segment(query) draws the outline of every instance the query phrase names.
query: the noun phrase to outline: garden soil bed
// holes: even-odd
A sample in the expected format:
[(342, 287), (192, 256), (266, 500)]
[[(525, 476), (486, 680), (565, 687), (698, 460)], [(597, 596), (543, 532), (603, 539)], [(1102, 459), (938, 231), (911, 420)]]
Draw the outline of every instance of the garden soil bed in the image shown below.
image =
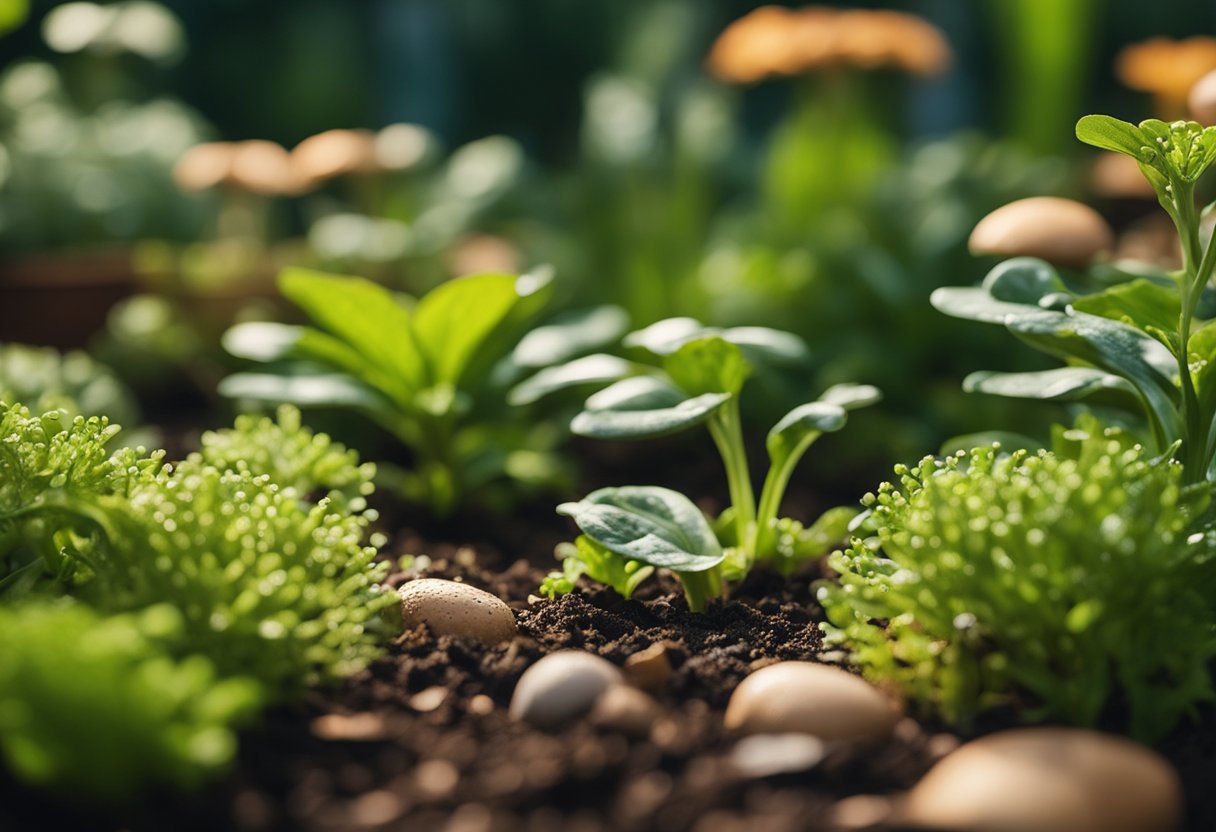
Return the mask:
[[(570, 535), (564, 521), (523, 516), (486, 525), (458, 522), (423, 538), (405, 531), (391, 544), (393, 553), (430, 552), (390, 578), (393, 585), (424, 575), (464, 581), (502, 596), (515, 611), (521, 635), (492, 648), (411, 628), (390, 644), (386, 657), (335, 690), (314, 692), (302, 703), (273, 710), (242, 736), (240, 759), (231, 774), (188, 799), (165, 792), (150, 795), (136, 815), (79, 807), (67, 796), (38, 796), (0, 775), (0, 831), (71, 829), (75, 832), (233, 830), (248, 832), (374, 830), (465, 832), (684, 831), (698, 832), (891, 828), (864, 822), (881, 803), (842, 800), (854, 795), (895, 795), (909, 787), (962, 739), (939, 726), (904, 720), (886, 744), (829, 746), (822, 760), (781, 773), (748, 772), (733, 755), (735, 741), (722, 728), (722, 714), (733, 689), (751, 671), (778, 660), (826, 660), (818, 624), (823, 617), (810, 585), (821, 574), (813, 569), (787, 580), (757, 572), (725, 603), (715, 602), (704, 616), (689, 614), (674, 579), (651, 580), (631, 602), (606, 589), (587, 585), (556, 602), (533, 597), (556, 542)], [(571, 648), (594, 652), (621, 666), (627, 658), (657, 644), (664, 645), (672, 672), (655, 694), (666, 712), (641, 736), (593, 726), (586, 718), (557, 731), (542, 731), (510, 719), (507, 710), (514, 686), (525, 669), (547, 652)], [(1161, 747), (1185, 778), (1190, 832), (1216, 830), (1216, 719), (1210, 708), (1199, 725), (1185, 725)], [(1011, 725), (1007, 714), (979, 727), (981, 732)], [(467, 545), (435, 544), (432, 539), (481, 541)]]

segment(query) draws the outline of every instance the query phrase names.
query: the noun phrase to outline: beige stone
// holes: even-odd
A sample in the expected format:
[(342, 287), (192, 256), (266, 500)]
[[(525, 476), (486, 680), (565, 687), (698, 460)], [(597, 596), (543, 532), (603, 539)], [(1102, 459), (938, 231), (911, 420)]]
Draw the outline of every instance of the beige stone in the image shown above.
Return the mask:
[(651, 692), (656, 692), (665, 688), (672, 672), (666, 643), (658, 642), (628, 657), (624, 665), (624, 671), (630, 684)]
[(602, 692), (595, 702), (590, 715), (591, 721), (598, 726), (636, 737), (644, 737), (648, 735), (653, 724), (663, 713), (663, 708), (654, 698), (639, 689), (625, 685), (613, 685)]
[(814, 735), (824, 740), (880, 740), (888, 738), (901, 716), (901, 710), (884, 695), (860, 678), (838, 668), (815, 663), (790, 661), (769, 665), (748, 676), (734, 691), (727, 707), (724, 721), (727, 729), (751, 734), (798, 732)]
[(1100, 253), (1111, 250), (1114, 244), (1114, 234), (1108, 223), (1094, 210), (1078, 202), (1054, 197), (1033, 197), (1012, 202), (990, 213), (977, 224), (969, 239), (969, 249), (975, 255), (1020, 256), (1034, 256), (1058, 265), (1080, 267), (1088, 264)]
[(514, 691), (509, 711), (513, 718), (526, 721), (541, 727), (554, 727), (588, 712), (602, 693), (610, 687), (623, 682), (623, 676), (616, 666), (593, 654), (575, 650), (566, 650), (547, 655), (528, 668), (521, 677)]
[(901, 824), (911, 827), (965, 832), (1173, 832), (1182, 820), (1182, 795), (1179, 779), (1169, 764), (1156, 753), (1125, 738), (1080, 729), (1028, 728), (1000, 732), (966, 744), (939, 762), (909, 793), (897, 816)]
[(424, 578), (405, 583), (397, 590), (401, 599), (403, 623), (407, 628), (425, 624), (433, 634), (475, 639), (490, 644), (508, 640), (517, 634), (517, 627), (511, 610), (502, 600), (488, 592), (462, 583), (440, 579)]

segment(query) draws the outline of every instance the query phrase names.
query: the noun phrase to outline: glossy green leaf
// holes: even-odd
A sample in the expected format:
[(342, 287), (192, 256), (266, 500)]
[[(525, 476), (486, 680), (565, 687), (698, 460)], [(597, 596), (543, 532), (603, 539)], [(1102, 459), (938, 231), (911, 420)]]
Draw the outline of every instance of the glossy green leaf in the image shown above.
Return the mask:
[(1074, 299), (1073, 306), (1076, 310), (1122, 322), (1146, 332), (1150, 327), (1166, 332), (1171, 332), (1178, 328), (1181, 306), (1178, 288), (1163, 286), (1145, 279), (1138, 279), (1127, 283), (1118, 285), (1097, 293)]
[(510, 313), (521, 297), (516, 290), (516, 277), (504, 274), (476, 274), (451, 280), (435, 288), (419, 301), (414, 311), (414, 326), (420, 347), (427, 355), (434, 379), (440, 382), (457, 383), (480, 345)]
[(268, 362), (281, 360), (290, 356), (305, 329), (300, 326), (269, 322), (247, 322), (237, 324), (226, 331), (222, 337), (221, 344), (228, 353), (236, 357), (261, 362)]
[(790, 460), (801, 456), (809, 445), (823, 433), (836, 431), (842, 428), (847, 420), (847, 412), (841, 405), (818, 401), (798, 406), (785, 415), (770, 431), (767, 437), (766, 445), (773, 468), (781, 468)]
[(264, 373), (236, 373), (219, 381), (218, 392), (223, 396), (234, 399), (248, 399), (270, 404), (287, 403), (305, 407), (331, 406), (352, 407), (374, 411), (384, 411), (388, 403), (373, 390), (344, 374), (313, 374), (291, 375)]
[(1004, 324), (1009, 317), (1038, 311), (1038, 307), (1019, 303), (1013, 303), (997, 300), (986, 289), (978, 287), (940, 287), (930, 295), (930, 303), (936, 310), (953, 317), (989, 323)]
[(583, 533), (597, 543), (625, 557), (658, 567), (668, 568), (678, 572), (700, 572), (713, 568), (723, 560), (723, 552), (704, 514), (685, 496), (672, 490), (653, 486), (627, 486), (597, 490), (581, 501), (561, 504), (556, 511), (573, 519)]
[(803, 339), (792, 333), (765, 327), (748, 326), (727, 328), (715, 333), (725, 340), (739, 347), (749, 360), (757, 363), (783, 365), (807, 363), (811, 356), (811, 352)]
[(664, 359), (664, 368), (679, 387), (692, 397), (708, 393), (738, 394), (751, 370), (739, 347), (717, 336), (694, 339), (688, 342)]
[(1137, 401), (1135, 388), (1125, 379), (1098, 369), (1086, 367), (1065, 367), (1045, 371), (1016, 373), (981, 371), (970, 374), (963, 382), (965, 392), (976, 392), (1009, 397), (1034, 399), (1074, 401), (1101, 394), (1114, 395), (1120, 404), (1135, 406)]
[(1138, 159), (1143, 159), (1145, 154), (1143, 149), (1153, 141), (1138, 126), (1106, 115), (1088, 115), (1081, 118), (1076, 125), (1076, 136), (1081, 141), (1099, 148), (1128, 155)]
[(1001, 262), (985, 276), (982, 286), (995, 300), (1017, 304), (1038, 305), (1043, 298), (1068, 291), (1055, 269), (1045, 261), (1031, 257), (1018, 257)]
[(846, 410), (853, 410), (875, 404), (882, 400), (882, 392), (876, 387), (864, 384), (842, 383), (830, 387), (819, 396), (817, 401), (838, 406)]
[(604, 354), (595, 354), (573, 360), (567, 363), (542, 369), (510, 390), (507, 399), (509, 403), (516, 406), (529, 404), (557, 391), (587, 384), (601, 384), (618, 380), (633, 372), (634, 364), (616, 356)]
[(585, 409), (591, 411), (614, 410), (634, 411), (653, 410), (673, 407), (686, 400), (687, 396), (681, 391), (663, 379), (653, 376), (634, 376), (619, 381), (590, 396), (585, 403)]
[(649, 438), (671, 434), (693, 427), (705, 421), (732, 396), (725, 393), (710, 393), (685, 400), (674, 406), (656, 409), (640, 410), (609, 409), (597, 410), (586, 410), (576, 416), (571, 423), (571, 431), (578, 435), (607, 440)]
[(513, 359), (516, 365), (523, 368), (542, 368), (565, 362), (614, 342), (622, 336), (629, 324), (629, 314), (619, 306), (604, 305), (587, 309), (568, 312), (553, 319), (550, 323), (533, 328), (519, 342), (513, 352)]
[(365, 360), (383, 368), (405, 388), (416, 389), (426, 385), (429, 376), (423, 356), (419, 352), (414, 339), (410, 314), (386, 288), (362, 278), (329, 275), (300, 268), (288, 268), (279, 276), (279, 287), (282, 294), (306, 312), (315, 323), (363, 356)]

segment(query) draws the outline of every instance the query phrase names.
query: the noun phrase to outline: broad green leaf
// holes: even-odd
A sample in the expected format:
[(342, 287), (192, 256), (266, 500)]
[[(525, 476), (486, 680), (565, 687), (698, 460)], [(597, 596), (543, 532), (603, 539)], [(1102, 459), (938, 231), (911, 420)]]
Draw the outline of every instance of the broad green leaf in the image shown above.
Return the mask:
[(967, 392), (976, 392), (1009, 397), (1048, 400), (1074, 401), (1101, 394), (1113, 397), (1114, 402), (1124, 406), (1136, 406), (1138, 402), (1135, 388), (1125, 379), (1098, 369), (1086, 367), (1065, 367), (1045, 371), (1016, 373), (984, 371), (972, 373), (963, 380), (963, 389)]
[(435, 288), (419, 301), (414, 311), (414, 327), (420, 347), (428, 357), (435, 381), (457, 384), (481, 343), (506, 319), (521, 297), (516, 288), (517, 277), (504, 274), (476, 274), (451, 280)]
[(597, 490), (581, 501), (561, 504), (556, 511), (573, 519), (583, 533), (597, 543), (628, 558), (679, 572), (700, 572), (713, 568), (723, 560), (723, 552), (704, 514), (685, 496), (672, 490), (653, 486), (627, 486)]
[(882, 400), (882, 392), (876, 387), (864, 384), (842, 383), (830, 387), (819, 396), (818, 401), (829, 404), (836, 405), (846, 410), (852, 410), (878, 403)]
[(270, 404), (287, 403), (305, 407), (322, 407), (326, 406), (353, 407), (381, 413), (388, 409), (388, 403), (375, 391), (344, 374), (313, 374), (291, 375), (264, 373), (236, 373), (221, 380), (217, 388), (219, 393), (227, 398), (252, 400)]
[(277, 361), (289, 357), (304, 331), (303, 327), (273, 322), (248, 322), (237, 324), (227, 330), (222, 337), (221, 344), (228, 353), (236, 357), (261, 362)]
[(1138, 279), (1131, 282), (1112, 287), (1104, 291), (1074, 299), (1073, 306), (1076, 310), (1122, 322), (1146, 332), (1151, 327), (1169, 333), (1178, 327), (1181, 306), (1178, 289), (1174, 287), (1166, 287), (1144, 279)]
[(1193, 379), (1200, 405), (1201, 412), (1209, 418), (1216, 417), (1216, 322), (1209, 322), (1192, 334), (1188, 344), (1189, 360)]
[(750, 361), (766, 364), (803, 364), (811, 358), (811, 352), (803, 339), (792, 333), (765, 327), (750, 326), (748, 327), (732, 327), (713, 333), (739, 347)]
[(789, 460), (799, 458), (807, 447), (824, 432), (838, 431), (847, 422), (847, 412), (842, 406), (821, 401), (799, 405), (785, 415), (769, 432), (766, 445), (773, 468), (782, 468)]
[(940, 287), (930, 295), (930, 303), (936, 310), (953, 317), (983, 322), (1004, 324), (1009, 317), (1037, 312), (1039, 308), (1031, 305), (1001, 301), (994, 298), (986, 289), (977, 287)]
[(687, 317), (677, 317), (662, 320), (625, 336), (623, 343), (626, 347), (644, 349), (656, 355), (666, 355), (673, 352), (689, 339), (696, 337), (707, 328), (697, 320)]
[(653, 410), (674, 407), (687, 399), (686, 395), (663, 379), (652, 376), (634, 376), (619, 381), (590, 396), (585, 402), (585, 409), (591, 411), (614, 410), (634, 411)]
[(1106, 115), (1088, 115), (1081, 118), (1076, 125), (1076, 136), (1081, 141), (1099, 148), (1128, 155), (1140, 160), (1145, 158), (1144, 148), (1152, 144), (1152, 140), (1140, 127)]
[(520, 340), (513, 353), (513, 359), (516, 365), (523, 368), (541, 368), (572, 360), (576, 357), (614, 342), (622, 336), (629, 324), (629, 314), (619, 306), (605, 305), (588, 309), (572, 311), (556, 317), (549, 323), (532, 329)]
[(705, 421), (732, 396), (725, 393), (710, 393), (687, 399), (672, 407), (644, 410), (605, 409), (601, 410), (584, 410), (571, 421), (571, 431), (578, 435), (607, 440), (652, 438), (682, 431)]
[(1167, 443), (1179, 435), (1180, 427), (1178, 423), (1179, 392), (1168, 373), (1174, 359), (1161, 344), (1128, 325), (1084, 313), (1068, 314), (1047, 310), (1010, 319), (1006, 325), (1018, 337), (1042, 351), (1064, 358), (1077, 359), (1127, 379), (1138, 391), (1163, 443)]
[(1017, 304), (1038, 305), (1043, 298), (1062, 293), (1069, 293), (1067, 288), (1051, 265), (1041, 259), (1030, 257), (1018, 257), (1001, 262), (985, 276), (982, 286), (995, 300)]
[(751, 370), (739, 347), (719, 337), (705, 337), (689, 341), (664, 359), (664, 368), (679, 387), (692, 397), (708, 393), (738, 394)]
[(567, 363), (542, 369), (510, 390), (507, 399), (511, 405), (518, 406), (532, 403), (556, 391), (586, 384), (601, 384), (618, 380), (633, 372), (634, 364), (616, 356), (604, 354), (595, 354), (573, 360)]
[(305, 311), (316, 324), (350, 346), (368, 361), (382, 368), (406, 390), (414, 390), (427, 385), (429, 373), (414, 340), (410, 314), (386, 288), (362, 278), (329, 275), (300, 268), (288, 268), (279, 276), (279, 288), (283, 295)]
[(573, 544), (563, 544), (567, 553), (563, 560), (563, 573), (572, 585), (583, 573), (593, 580), (610, 586), (626, 599), (630, 598), (637, 587), (653, 574), (655, 567), (628, 558), (596, 542), (586, 535), (580, 535)]

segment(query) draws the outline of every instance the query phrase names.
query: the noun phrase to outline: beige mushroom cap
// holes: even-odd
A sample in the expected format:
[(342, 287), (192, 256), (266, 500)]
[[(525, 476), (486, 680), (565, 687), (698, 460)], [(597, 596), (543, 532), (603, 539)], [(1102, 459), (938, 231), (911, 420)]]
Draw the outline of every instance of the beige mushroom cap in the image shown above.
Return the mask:
[(1179, 40), (1159, 37), (1125, 47), (1116, 57), (1116, 76), (1129, 88), (1152, 93), (1169, 98), (1185, 99), (1192, 87), (1202, 76), (1216, 68), (1216, 38), (1200, 36)]
[(1150, 182), (1146, 179), (1135, 159), (1122, 153), (1106, 151), (1099, 154), (1095, 159), (1090, 172), (1090, 181), (1093, 192), (1102, 197), (1156, 199), (1156, 193)]
[(1216, 124), (1216, 69), (1202, 76), (1190, 89), (1188, 95), (1188, 108), (1193, 119), (1206, 126)]
[(889, 736), (902, 715), (900, 709), (885, 696), (862, 679), (839, 668), (810, 662), (786, 661), (764, 667), (744, 679), (732, 694), (724, 718), (726, 729), (750, 734), (800, 732), (814, 735), (824, 740), (882, 740)]
[(181, 190), (189, 192), (199, 192), (213, 188), (228, 180), (232, 170), (234, 154), (234, 144), (227, 142), (210, 142), (193, 146), (182, 155), (173, 168), (173, 179)]
[(375, 134), (365, 130), (331, 129), (304, 139), (291, 151), (291, 158), (299, 177), (312, 185), (338, 176), (354, 173), (370, 173), (378, 170), (375, 149)]
[(234, 146), (230, 182), (237, 187), (250, 192), (268, 196), (297, 194), (299, 188), (299, 182), (287, 150), (274, 142), (262, 140), (251, 140), (238, 143)]
[(375, 135), (374, 142), (375, 163), (383, 170), (392, 171), (408, 170), (425, 160), (432, 151), (434, 140), (431, 134), (424, 128), (413, 124), (403, 123), (394, 123), (383, 128)]
[(467, 584), (440, 579), (424, 578), (407, 582), (398, 589), (404, 626), (411, 627), (425, 624), (434, 635), (468, 638), (491, 644), (511, 639), (518, 631), (513, 615), (509, 607), (495, 595)]
[(1037, 257), (1058, 265), (1079, 267), (1087, 265), (1097, 254), (1113, 249), (1114, 235), (1108, 223), (1094, 210), (1076, 201), (1054, 197), (1031, 197), (1010, 203), (990, 213), (978, 223), (969, 238), (969, 249), (974, 255), (1027, 256)]
[(971, 832), (1173, 832), (1181, 822), (1183, 801), (1179, 778), (1169, 764), (1156, 753), (1129, 740), (1092, 731), (1061, 728), (1029, 728), (1000, 732), (969, 743), (943, 759), (912, 789), (898, 813), (899, 826)]

